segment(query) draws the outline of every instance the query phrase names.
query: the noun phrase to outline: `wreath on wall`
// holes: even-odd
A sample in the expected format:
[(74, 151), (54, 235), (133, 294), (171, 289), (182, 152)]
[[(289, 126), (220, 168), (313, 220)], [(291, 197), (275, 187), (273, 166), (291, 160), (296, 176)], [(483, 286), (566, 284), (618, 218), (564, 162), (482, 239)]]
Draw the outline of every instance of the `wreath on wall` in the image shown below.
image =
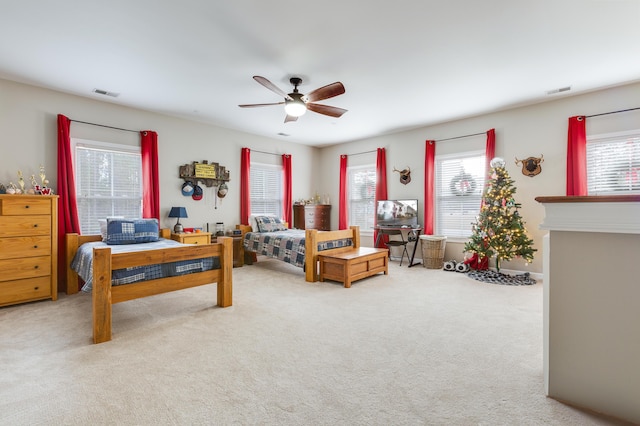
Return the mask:
[(471, 174), (464, 172), (462, 172), (452, 178), (450, 182), (450, 189), (453, 194), (457, 196), (462, 196), (471, 195), (476, 189), (477, 184), (475, 180)]

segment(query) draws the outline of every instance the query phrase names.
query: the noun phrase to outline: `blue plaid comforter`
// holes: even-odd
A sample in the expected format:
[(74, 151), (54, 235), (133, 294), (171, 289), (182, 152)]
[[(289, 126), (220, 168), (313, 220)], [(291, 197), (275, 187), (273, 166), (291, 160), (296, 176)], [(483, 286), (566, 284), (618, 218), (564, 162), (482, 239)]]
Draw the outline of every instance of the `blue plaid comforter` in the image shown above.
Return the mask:
[[(112, 286), (120, 285), (166, 277), (182, 275), (220, 268), (219, 258), (215, 257), (181, 261), (162, 264), (150, 265), (116, 270), (112, 271)], [(112, 254), (119, 253), (127, 253), (182, 246), (184, 245), (174, 240), (160, 239), (159, 241), (146, 243), (121, 245), (108, 245), (103, 242), (94, 242), (82, 244), (79, 248), (70, 266), (85, 282), (82, 291), (91, 292), (92, 284), (92, 273), (93, 247), (110, 247)]]
[[(249, 232), (244, 235), (243, 245), (246, 250), (284, 261), (298, 267), (304, 268), (305, 258), (305, 231), (301, 230), (289, 229), (290, 230), (271, 232)], [(352, 239), (343, 239), (324, 242), (318, 244), (318, 251), (341, 247), (352, 246)]]

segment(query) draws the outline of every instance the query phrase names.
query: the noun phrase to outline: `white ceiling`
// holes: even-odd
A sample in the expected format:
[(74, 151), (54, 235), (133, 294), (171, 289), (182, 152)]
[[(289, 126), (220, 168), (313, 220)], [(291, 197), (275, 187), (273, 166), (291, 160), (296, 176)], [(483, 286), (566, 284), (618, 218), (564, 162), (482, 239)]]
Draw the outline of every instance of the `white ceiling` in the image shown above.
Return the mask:
[[(205, 122), (258, 135), (316, 146), (321, 146), (390, 133), (640, 80), (640, 1), (636, 0), (466, 0), (371, 0), (367, 1), (217, 0), (87, 0), (31, 1), (0, 0), (0, 77), (92, 98)], [(284, 123), (283, 106), (243, 109), (237, 104), (278, 102), (284, 100), (253, 80), (252, 75), (262, 75), (289, 93), (291, 75), (303, 78), (302, 94), (338, 80), (345, 85), (346, 94), (320, 102), (349, 110), (339, 119), (309, 112), (294, 123)], [(95, 88), (121, 94), (116, 99), (92, 93)], [(547, 91), (568, 86), (572, 90), (550, 96)]]

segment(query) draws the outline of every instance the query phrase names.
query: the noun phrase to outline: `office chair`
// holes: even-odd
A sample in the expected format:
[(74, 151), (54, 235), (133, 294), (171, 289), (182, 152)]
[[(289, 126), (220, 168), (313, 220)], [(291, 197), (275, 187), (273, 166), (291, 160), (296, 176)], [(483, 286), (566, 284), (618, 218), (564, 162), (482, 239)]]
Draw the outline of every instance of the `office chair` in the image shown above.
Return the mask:
[(390, 239), (386, 244), (387, 248), (389, 249), (389, 253), (391, 253), (391, 247), (402, 247), (402, 251), (400, 263), (400, 266), (402, 266), (402, 262), (405, 255), (409, 261), (410, 257), (407, 248), (408, 240), (405, 240), (404, 235), (401, 230), (397, 230), (389, 230), (385, 231), (385, 235), (400, 235), (400, 240), (394, 240)]

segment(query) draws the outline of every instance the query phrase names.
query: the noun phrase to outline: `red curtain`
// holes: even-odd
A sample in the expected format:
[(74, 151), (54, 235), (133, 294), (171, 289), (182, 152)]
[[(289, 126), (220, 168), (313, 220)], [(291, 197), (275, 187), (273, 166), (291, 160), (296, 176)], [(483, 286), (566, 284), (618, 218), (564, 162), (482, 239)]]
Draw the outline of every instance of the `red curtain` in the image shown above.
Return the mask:
[(427, 140), (425, 146), (425, 170), (424, 193), (425, 206), (424, 209), (424, 234), (429, 235), (433, 235), (434, 232), (435, 220), (434, 210), (435, 206), (435, 158), (436, 142), (433, 140)]
[(283, 154), (282, 157), (284, 181), (283, 202), (283, 220), (287, 222), (290, 229), (292, 222), (292, 176), (291, 155), (287, 154)]
[(347, 155), (340, 155), (340, 166), (339, 189), (339, 230), (348, 229), (348, 208), (347, 173)]
[(586, 152), (586, 116), (575, 116), (569, 118), (568, 129), (567, 157), (566, 180), (566, 196), (587, 196), (587, 190)]
[(158, 168), (158, 154), (157, 133), (153, 131), (140, 131), (141, 139), (142, 174), (143, 188), (143, 205), (142, 216), (145, 218), (155, 218), (160, 221), (159, 173)]
[(240, 178), (240, 218), (241, 224), (249, 225), (250, 205), (250, 148), (242, 148), (241, 153)]
[[(386, 163), (386, 152), (384, 148), (377, 148), (376, 173), (376, 179), (375, 198), (374, 209), (377, 209), (378, 200), (388, 200), (387, 186)], [(390, 236), (383, 234), (381, 240), (382, 244), (388, 242)], [(377, 241), (378, 231), (376, 228), (374, 231), (374, 242)], [(377, 216), (374, 212), (374, 225), (377, 225)]]
[(490, 172), (491, 168), (490, 164), (491, 160), (495, 157), (495, 129), (491, 129), (486, 132), (487, 136), (485, 154), (485, 159), (486, 163), (485, 170), (485, 177)]
[(70, 121), (66, 116), (59, 114), (57, 122), (58, 130), (58, 150), (57, 173), (57, 184), (59, 197), (58, 212), (58, 285), (60, 290), (66, 290), (66, 261), (65, 239), (67, 233), (80, 233), (80, 227), (78, 217), (73, 167), (72, 152), (70, 138)]

